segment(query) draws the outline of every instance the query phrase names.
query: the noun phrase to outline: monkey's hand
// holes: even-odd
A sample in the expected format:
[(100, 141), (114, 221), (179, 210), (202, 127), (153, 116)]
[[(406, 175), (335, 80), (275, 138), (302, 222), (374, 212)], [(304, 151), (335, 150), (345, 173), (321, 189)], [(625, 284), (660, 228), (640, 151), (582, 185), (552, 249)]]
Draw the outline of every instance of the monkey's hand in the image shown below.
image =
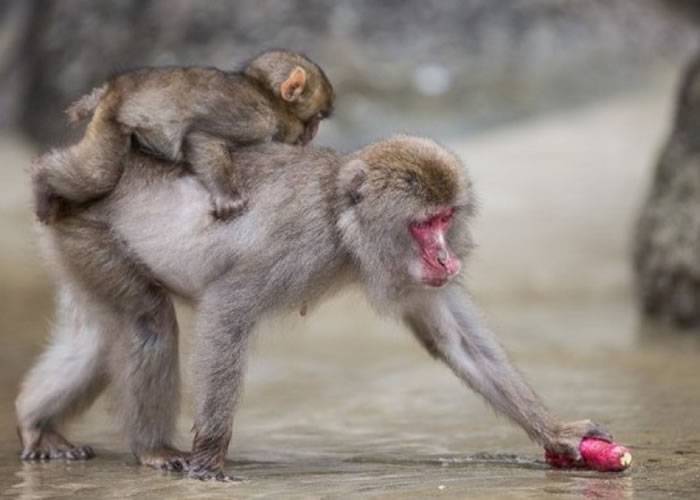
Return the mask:
[(237, 196), (217, 194), (212, 195), (213, 215), (218, 219), (225, 220), (237, 216), (247, 208), (247, 199)]
[(548, 454), (556, 455), (561, 457), (572, 465), (581, 465), (584, 463), (580, 451), (580, 444), (583, 438), (588, 437), (592, 437), (606, 441), (612, 442), (612, 436), (604, 427), (589, 420), (574, 421), (576, 422), (564, 423), (560, 425), (553, 439), (544, 446)]

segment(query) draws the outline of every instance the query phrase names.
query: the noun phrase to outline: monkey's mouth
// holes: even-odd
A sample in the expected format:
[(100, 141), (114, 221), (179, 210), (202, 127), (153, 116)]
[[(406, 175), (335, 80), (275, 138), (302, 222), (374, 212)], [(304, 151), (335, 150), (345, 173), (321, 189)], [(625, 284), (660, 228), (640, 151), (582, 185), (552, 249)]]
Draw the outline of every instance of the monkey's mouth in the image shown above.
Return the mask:
[(452, 278), (458, 274), (461, 268), (461, 264), (459, 260), (452, 252), (447, 244), (446, 233), (451, 223), (454, 209), (448, 208), (440, 211), (424, 220), (411, 223), (408, 228), (420, 248), (421, 266), (421, 280), (423, 284), (433, 287), (440, 287), (444, 285)]
[(422, 280), (422, 284), (432, 287), (441, 287), (448, 283), (453, 278), (458, 275), (462, 265), (458, 259), (451, 255), (445, 258), (437, 257), (423, 253), (422, 259), (424, 264)]

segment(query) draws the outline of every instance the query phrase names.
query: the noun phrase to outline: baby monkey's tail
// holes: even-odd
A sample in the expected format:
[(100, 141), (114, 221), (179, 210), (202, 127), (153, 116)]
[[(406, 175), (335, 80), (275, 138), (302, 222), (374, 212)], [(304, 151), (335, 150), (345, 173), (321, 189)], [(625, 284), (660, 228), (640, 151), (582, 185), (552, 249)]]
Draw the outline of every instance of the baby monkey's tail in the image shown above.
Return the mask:
[(91, 117), (102, 99), (109, 89), (109, 83), (106, 83), (101, 86), (94, 88), (89, 94), (85, 95), (70, 105), (66, 110), (70, 124), (77, 124), (83, 120)]

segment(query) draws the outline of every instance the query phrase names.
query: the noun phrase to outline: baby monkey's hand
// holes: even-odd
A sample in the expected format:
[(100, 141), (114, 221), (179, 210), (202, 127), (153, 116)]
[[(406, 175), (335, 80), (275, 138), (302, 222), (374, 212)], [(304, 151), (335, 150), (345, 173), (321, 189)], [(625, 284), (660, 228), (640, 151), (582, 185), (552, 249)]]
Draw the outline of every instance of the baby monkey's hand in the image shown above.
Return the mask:
[(212, 195), (213, 214), (215, 218), (222, 220), (226, 220), (240, 215), (247, 207), (248, 200), (240, 196), (218, 194)]

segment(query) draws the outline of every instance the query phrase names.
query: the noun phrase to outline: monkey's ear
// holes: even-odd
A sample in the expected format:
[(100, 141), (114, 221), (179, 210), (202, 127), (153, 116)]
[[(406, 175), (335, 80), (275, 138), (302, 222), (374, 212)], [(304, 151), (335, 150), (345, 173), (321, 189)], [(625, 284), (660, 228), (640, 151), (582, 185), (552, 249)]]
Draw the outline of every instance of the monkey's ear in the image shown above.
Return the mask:
[(342, 184), (343, 190), (347, 195), (353, 205), (357, 204), (364, 198), (366, 189), (365, 185), (367, 178), (367, 166), (365, 162), (359, 159), (354, 159), (342, 167), (340, 178)]
[(301, 66), (296, 66), (290, 73), (286, 80), (280, 85), (280, 92), (282, 99), (288, 102), (293, 102), (299, 99), (306, 85), (306, 72)]

